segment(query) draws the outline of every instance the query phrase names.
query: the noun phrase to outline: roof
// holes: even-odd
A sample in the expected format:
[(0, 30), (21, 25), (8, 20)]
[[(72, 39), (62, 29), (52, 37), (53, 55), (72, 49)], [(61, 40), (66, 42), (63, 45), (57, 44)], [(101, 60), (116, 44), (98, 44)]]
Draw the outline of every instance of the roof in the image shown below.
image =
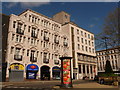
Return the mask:
[[(112, 50), (120, 48), (120, 46), (118, 46), (111, 48), (107, 49), (108, 50)], [(106, 49), (102, 49), (104, 50), (95, 51), (98, 52), (106, 51)]]
[(69, 15), (70, 15), (70, 14), (64, 11), (60, 11), (60, 12), (54, 14), (53, 16), (59, 13), (63, 12)]
[[(26, 9), (26, 10), (19, 14), (18, 16), (19, 16), (25, 12), (30, 11), (37, 14), (42, 16), (53, 21), (59, 23), (60, 24), (62, 24), (54, 20), (53, 19), (46, 16), (42, 14), (37, 12), (30, 9)], [(71, 21), (62, 25), (71, 24), (86, 31), (92, 34), (93, 34), (93, 33), (87, 30), (82, 28), (82, 27), (79, 26), (75, 23)], [(67, 12), (63, 11), (60, 12), (64, 12), (68, 14)], [(60, 13), (59, 11), (58, 13)], [(57, 14), (57, 13), (56, 12), (56, 14)], [(70, 14), (69, 13), (69, 15), (70, 15)]]
[(71, 24), (75, 26), (84, 30), (92, 34), (95, 34), (79, 26), (75, 23), (71, 21), (69, 22), (62, 25), (62, 26), (67, 24)]
[(24, 13), (28, 11), (30, 11), (39, 15), (51, 20), (60, 24), (60, 23), (56, 21), (49, 17), (37, 12), (30, 9), (26, 9), (26, 10), (19, 14), (18, 16), (19, 16)]

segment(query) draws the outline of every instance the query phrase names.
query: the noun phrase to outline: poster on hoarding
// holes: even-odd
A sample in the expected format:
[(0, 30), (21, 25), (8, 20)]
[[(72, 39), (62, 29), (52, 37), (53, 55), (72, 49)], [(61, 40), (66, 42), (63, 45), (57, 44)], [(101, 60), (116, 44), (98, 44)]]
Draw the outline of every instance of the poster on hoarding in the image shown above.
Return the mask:
[(71, 83), (70, 70), (70, 59), (67, 59), (63, 60), (63, 83), (66, 84), (70, 84)]

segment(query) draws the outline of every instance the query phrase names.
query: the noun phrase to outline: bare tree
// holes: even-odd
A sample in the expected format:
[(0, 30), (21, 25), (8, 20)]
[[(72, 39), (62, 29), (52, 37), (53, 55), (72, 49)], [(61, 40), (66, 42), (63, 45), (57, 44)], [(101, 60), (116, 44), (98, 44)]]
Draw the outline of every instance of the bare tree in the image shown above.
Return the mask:
[[(105, 19), (103, 26), (102, 32), (97, 35), (96, 36), (96, 40), (97, 44), (96, 42), (96, 48), (106, 48), (105, 44), (106, 43), (108, 47), (113, 47), (120, 46), (120, 21), (119, 23), (120, 17), (120, 8), (116, 8), (112, 13), (111, 11)], [(106, 42), (105, 41), (105, 39), (107, 39)]]
[(116, 8), (112, 13), (111, 11), (105, 19), (103, 26), (102, 32), (97, 35), (96, 36), (96, 49), (106, 49), (106, 56), (107, 54), (107, 49), (110, 48), (117, 48), (118, 50), (118, 60), (119, 72), (120, 74), (120, 7)]

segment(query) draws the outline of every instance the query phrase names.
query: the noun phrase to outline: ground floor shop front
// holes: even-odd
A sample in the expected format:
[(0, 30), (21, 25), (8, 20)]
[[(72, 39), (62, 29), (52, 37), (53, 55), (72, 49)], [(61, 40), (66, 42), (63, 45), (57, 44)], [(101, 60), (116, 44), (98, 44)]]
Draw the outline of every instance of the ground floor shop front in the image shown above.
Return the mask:
[(30, 64), (26, 65), (26, 66), (20, 63), (14, 63), (10, 64), (10, 65), (7, 69), (7, 78), (9, 78), (9, 81), (23, 81), (25, 79), (34, 79), (47, 80), (56, 79), (60, 79), (60, 75), (61, 77), (60, 72), (60, 67), (56, 66), (51, 67), (46, 65), (44, 65), (40, 67), (36, 64)]
[(87, 78), (90, 79), (94, 79), (94, 78), (97, 74), (97, 65), (91, 64), (79, 63), (78, 66), (78, 77), (79, 79), (83, 79)]
[[(34, 79), (43, 80), (47, 80), (58, 79), (58, 81), (61, 77), (61, 72), (60, 74), (61, 70), (60, 67), (56, 66), (51, 67), (46, 65), (38, 66), (40, 65), (35, 64), (31, 64), (25, 65), (18, 63), (14, 63), (10, 64), (10, 65), (7, 70), (7, 76), (9, 79), (9, 81), (23, 81), (25, 79)], [(97, 66), (95, 64), (91, 64), (79, 63), (78, 66), (78, 68), (74, 68), (73, 70), (73, 74), (71, 75), (73, 75), (72, 79), (84, 79), (86, 77), (89, 79), (94, 79), (95, 75), (97, 75)]]

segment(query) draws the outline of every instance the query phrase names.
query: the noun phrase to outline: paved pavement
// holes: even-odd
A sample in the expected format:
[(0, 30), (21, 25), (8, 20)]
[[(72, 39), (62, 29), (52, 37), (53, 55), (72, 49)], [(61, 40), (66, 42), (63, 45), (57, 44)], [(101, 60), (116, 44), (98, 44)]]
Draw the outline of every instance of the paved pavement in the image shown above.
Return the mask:
[[(22, 90), (27, 90), (25, 89), (29, 90), (27, 89), (32, 90), (53, 90), (60, 89), (60, 80), (54, 80), (50, 81), (32, 81), (18, 82), (3, 82), (2, 85), (3, 89), (1, 90), (19, 90), (17, 89)], [(73, 89), (76, 88), (80, 88), (78, 89), (83, 88), (101, 88), (101, 89), (102, 90), (102, 88), (113, 88), (111, 89), (117, 90), (118, 87), (117, 86), (109, 85), (111, 86), (107, 85), (101, 85), (93, 81), (89, 80), (73, 80)]]

